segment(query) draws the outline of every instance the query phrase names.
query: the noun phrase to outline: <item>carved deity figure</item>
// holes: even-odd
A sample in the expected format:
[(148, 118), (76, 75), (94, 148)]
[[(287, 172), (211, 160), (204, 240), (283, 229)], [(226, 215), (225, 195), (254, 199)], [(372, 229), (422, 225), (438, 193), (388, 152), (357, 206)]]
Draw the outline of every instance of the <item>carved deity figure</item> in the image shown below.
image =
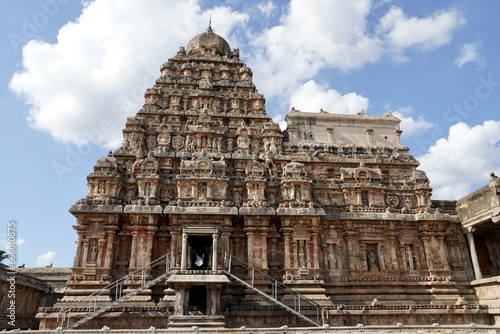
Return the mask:
[(258, 153), (260, 150), (260, 142), (256, 140), (255, 140), (251, 143), (252, 151)]
[(100, 181), (98, 182), (98, 186), (97, 190), (98, 194), (103, 194), (105, 193), (106, 183), (105, 181)]
[(219, 152), (223, 151), (222, 150), (222, 138), (216, 138), (216, 140), (214, 146), (215, 146), (214, 148)]
[(152, 151), (154, 149), (156, 142), (156, 138), (153, 136), (149, 136), (148, 135), (147, 140), (148, 151)]
[(239, 206), (241, 203), (241, 195), (240, 191), (235, 191), (234, 194), (234, 201), (237, 206)]
[(181, 149), (184, 145), (184, 137), (180, 136), (181, 135), (177, 135), (172, 138), (172, 147), (177, 150)]
[(276, 145), (275, 140), (273, 137), (271, 141), (269, 144), (269, 151), (273, 154), (277, 154), (278, 150), (277, 146)]
[(171, 99), (171, 104), (172, 108), (178, 108), (180, 104), (181, 99), (180, 96), (172, 96)]
[(191, 134), (187, 135), (185, 146), (188, 151), (194, 151), (196, 148), (196, 142), (195, 138), (191, 135), (189, 135)]
[(255, 100), (254, 103), (254, 108), (257, 110), (261, 110), (262, 108), (262, 101), (260, 100)]
[(234, 147), (234, 143), (233, 139), (229, 138), (227, 140), (227, 149), (229, 152), (233, 151)]
[(410, 245), (406, 244), (408, 245), (405, 245), (405, 256), (408, 270), (415, 270), (414, 259), (412, 250)]
[(296, 192), (295, 185), (292, 184), (287, 187), (286, 190), (287, 199), (291, 200), (295, 200), (296, 196)]
[(243, 150), (248, 150), (250, 146), (251, 142), (250, 138), (246, 136), (239, 136), (237, 140), (238, 147)]
[(298, 256), (299, 258), (299, 268), (306, 268), (306, 266), (305, 255), (303, 251), (301, 251)]
[(96, 262), (97, 260), (97, 248), (95, 245), (91, 247), (90, 252), (90, 257), (89, 262)]
[(141, 146), (142, 146), (142, 136), (135, 132), (133, 132), (130, 136), (130, 144), (131, 148), (135, 149)]
[(370, 270), (373, 268), (377, 268), (376, 260), (376, 256), (373, 251), (369, 251), (367, 255), (368, 267), (369, 271)]
[(259, 200), (259, 185), (257, 184), (253, 184), (249, 190), (248, 198), (251, 199), (256, 202)]
[(231, 109), (236, 111), (239, 110), (239, 101), (236, 99), (232, 99), (231, 102)]
[(147, 182), (144, 185), (144, 197), (148, 197), (151, 196), (151, 183)]
[(127, 189), (126, 194), (126, 199), (129, 204), (135, 197), (136, 193), (135, 189)]
[(170, 143), (171, 135), (167, 133), (164, 133), (158, 136), (158, 143), (161, 145), (169, 145)]
[(211, 76), (212, 72), (208, 70), (204, 70), (203, 72), (202, 70), (202, 78), (207, 79), (211, 79), (212, 75)]
[(337, 260), (334, 251), (333, 245), (329, 243), (328, 248), (328, 253), (327, 257), (328, 261), (328, 268), (331, 269), (338, 269), (336, 268), (337, 264)]
[(406, 197), (405, 198), (405, 204), (407, 208), (407, 209), (411, 209), (413, 206), (413, 202), (412, 197), (408, 196)]

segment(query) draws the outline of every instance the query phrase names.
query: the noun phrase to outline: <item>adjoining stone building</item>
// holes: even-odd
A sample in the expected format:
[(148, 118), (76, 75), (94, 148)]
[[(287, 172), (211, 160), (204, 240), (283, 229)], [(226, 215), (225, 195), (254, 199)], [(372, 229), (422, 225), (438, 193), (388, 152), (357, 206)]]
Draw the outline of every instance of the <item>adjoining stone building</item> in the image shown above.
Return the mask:
[[(92, 173), (87, 176), (89, 194), (70, 208), (76, 218), (77, 246), (72, 271), (63, 299), (53, 307), (42, 309), (38, 316), (44, 329), (71, 325), (82, 319), (80, 328), (132, 328), (225, 327), (275, 327), (283, 325), (310, 325), (310, 318), (319, 325), (402, 324), (488, 324), (492, 321), (486, 306), (480, 304), (471, 283), (474, 274), (460, 220), (451, 202), (431, 201), (432, 189), (424, 172), (417, 169), (419, 164), (400, 142), (399, 119), (388, 113), (382, 116), (332, 114), (327, 112), (310, 113), (292, 109), (286, 116), (287, 130), (283, 132), (265, 111), (265, 98), (252, 83), (252, 71), (239, 58), (239, 52), (210, 29), (195, 37), (172, 58), (161, 66), (161, 75), (152, 88), (146, 90), (144, 107), (127, 120), (122, 147), (97, 161)], [(130, 293), (126, 300), (115, 302)]]
[(13, 272), (9, 269), (0, 267), (0, 317), (2, 320), (0, 323), (0, 330), (25, 329), (37, 329), (39, 325), (39, 321), (35, 318), (39, 308), (53, 306), (59, 295), (53, 288), (44, 281), (18, 272)]
[(500, 227), (497, 223), (500, 222), (500, 180), (494, 173), (490, 173), (490, 183), (457, 201), (457, 211), (463, 226), (465, 230), (469, 245), (475, 277), (472, 284), (475, 289), (481, 305), (487, 305), (489, 313), (494, 317), (496, 324), (500, 323)]

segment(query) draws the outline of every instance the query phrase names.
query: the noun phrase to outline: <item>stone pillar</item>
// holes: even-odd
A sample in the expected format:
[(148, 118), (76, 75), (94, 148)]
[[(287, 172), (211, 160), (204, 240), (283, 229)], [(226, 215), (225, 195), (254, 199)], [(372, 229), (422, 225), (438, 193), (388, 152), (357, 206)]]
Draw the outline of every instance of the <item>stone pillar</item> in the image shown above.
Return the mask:
[(284, 253), (285, 260), (284, 258), (285, 265), (285, 269), (287, 269), (291, 268), (291, 262), (290, 243), (290, 233), (284, 233), (284, 249), (285, 255)]
[(298, 249), (299, 245), (299, 241), (295, 239), (292, 239), (293, 243), (292, 245), (292, 249), (294, 257), (294, 259), (293, 264), (292, 264), (294, 268), (298, 268), (299, 266), (299, 251)]
[(179, 235), (179, 231), (176, 229), (172, 230), (171, 231), (171, 267), (176, 267), (178, 262), (177, 259), (178, 256), (177, 251), (177, 244)]
[(136, 267), (136, 261), (137, 243), (137, 239), (140, 232), (138, 230), (134, 229), (131, 233), (132, 233), (132, 243), (131, 247), (130, 264), (130, 268), (132, 268)]
[(99, 247), (98, 248), (98, 256), (96, 261), (97, 267), (101, 267), (103, 252), (104, 254), (104, 248), (106, 244), (106, 239), (99, 239), (98, 242)]
[(176, 291), (176, 295), (174, 311), (175, 315), (184, 315), (185, 299), (185, 289), (183, 288), (177, 288)]
[(447, 238), (446, 243), (449, 247), (449, 252), (451, 265), (454, 270), (461, 269), (463, 269), (462, 261), (461, 261), (458, 248), (458, 239), (454, 236), (452, 236)]
[(104, 267), (107, 268), (111, 268), (113, 252), (113, 248), (115, 236), (116, 231), (112, 229), (109, 229), (106, 231), (107, 235), (107, 241), (106, 254), (104, 263)]
[(181, 270), (186, 270), (187, 268), (187, 241), (188, 237), (187, 233), (183, 232), (182, 235), (182, 244), (181, 263)]
[(192, 184), (191, 182), (191, 197), (195, 199), (198, 198), (197, 191), (197, 184), (193, 182)]
[(153, 227), (149, 227), (147, 231), (147, 244), (146, 259), (144, 265), (149, 265), (151, 262), (152, 258), (153, 240), (156, 230), (157, 229)]
[(254, 237), (254, 233), (252, 232), (246, 232), (247, 238), (247, 261), (249, 265), (249, 266), (253, 266), (253, 251)]
[(319, 259), (319, 253), (318, 242), (317, 238), (318, 234), (316, 233), (312, 233), (313, 252), (313, 267), (314, 269), (318, 269), (320, 268)]
[(217, 308), (218, 300), (217, 291), (217, 287), (213, 286), (210, 290), (210, 296), (209, 300), (210, 306), (209, 311), (210, 309), (209, 315), (217, 315), (218, 311), (218, 306)]
[(427, 266), (429, 270), (434, 269), (433, 263), (433, 259), (430, 247), (430, 234), (428, 233), (424, 233), (426, 234), (421, 234), (421, 238), (423, 242), (424, 246), (424, 254), (425, 252)]
[(439, 253), (442, 265), (443, 265), (443, 269), (447, 270), (451, 270), (450, 269), (448, 258), (447, 246), (444, 241), (445, 235), (444, 233), (440, 233), (435, 235), (435, 237), (439, 245)]
[(357, 190), (355, 191), (356, 197), (356, 198), (357, 203), (355, 203), (359, 206), (363, 206), (362, 198), (361, 193), (362, 192)]
[(399, 243), (399, 249), (401, 256), (400, 256), (398, 264), (401, 269), (403, 270), (407, 269), (408, 270), (414, 270), (409, 268), (407, 256), (407, 250), (409, 246), (408, 244)]
[(387, 234), (387, 237), (389, 241), (390, 253), (391, 260), (390, 261), (391, 265), (391, 269), (395, 270), (399, 269), (397, 253), (396, 252), (396, 233), (390, 233), (392, 234)]
[(207, 198), (212, 198), (212, 185), (213, 184), (209, 183), (207, 185), (207, 192), (206, 194)]
[(265, 269), (269, 268), (268, 267), (267, 250), (267, 232), (261, 232), (261, 244), (262, 256), (262, 260), (261, 267)]
[(334, 138), (333, 133), (334, 129), (332, 128), (328, 128), (326, 129), (328, 136), (328, 143), (333, 144), (334, 142)]
[(482, 279), (483, 278), (477, 254), (474, 240), (473, 235), (469, 230), (466, 234), (469, 245), (471, 256), (474, 272), (476, 280)]
[(83, 241), (83, 251), (82, 266), (86, 266), (88, 254), (88, 240), (84, 240), (86, 241)]
[(223, 230), (222, 233), (222, 247), (225, 252), (230, 253), (234, 253), (234, 250), (231, 250), (230, 247), (230, 238), (231, 232), (228, 230)]
[(401, 146), (401, 135), (403, 131), (398, 129), (399, 130), (395, 130), (395, 133), (397, 137), (397, 142), (398, 146)]
[(211, 236), (213, 237), (212, 253), (212, 270), (217, 270), (218, 256), (218, 235), (219, 234), (215, 233)]
[(77, 234), (77, 245), (74, 260), (73, 267), (79, 267), (80, 265), (80, 261), (82, 253), (83, 241), (82, 241), (84, 233), (83, 231), (79, 231), (78, 229)]
[(354, 253), (353, 240), (355, 233), (353, 232), (346, 232), (344, 235), (346, 239), (347, 246), (348, 262), (348, 269), (350, 270), (354, 270), (356, 269), (356, 265), (355, 260), (356, 258)]
[(367, 142), (370, 146), (371, 145), (373, 144), (372, 139), (372, 137), (373, 129), (369, 128), (364, 130), (366, 131), (365, 132), (367, 136)]

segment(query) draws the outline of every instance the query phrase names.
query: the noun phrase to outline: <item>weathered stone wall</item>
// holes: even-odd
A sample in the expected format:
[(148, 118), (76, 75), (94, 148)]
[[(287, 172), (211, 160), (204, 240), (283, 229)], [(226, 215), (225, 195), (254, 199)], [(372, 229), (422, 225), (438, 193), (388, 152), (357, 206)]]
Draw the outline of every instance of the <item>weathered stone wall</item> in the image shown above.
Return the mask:
[[(24, 329), (38, 329), (39, 322), (35, 317), (39, 307), (43, 307), (52, 306), (55, 301), (52, 296), (50, 287), (40, 280), (19, 273), (13, 274), (8, 269), (0, 268), (0, 317), (3, 321), (0, 321), (0, 329), (6, 329), (10, 330), (19, 328)], [(9, 308), (13, 299), (15, 301), (15, 320), (8, 317), (11, 313)], [(15, 284), (15, 288), (11, 290), (11, 281), (13, 277)], [(10, 294), (13, 294), (15, 298), (11, 298)], [(14, 328), (11, 324), (15, 324)], [(15, 321), (9, 324), (13, 320)]]
[(493, 216), (497, 216), (500, 212), (500, 180), (492, 173), (490, 183), (487, 185), (477, 190), (457, 201), (457, 212), (461, 220), (464, 224), (467, 227), (477, 223), (481, 223), (488, 220)]

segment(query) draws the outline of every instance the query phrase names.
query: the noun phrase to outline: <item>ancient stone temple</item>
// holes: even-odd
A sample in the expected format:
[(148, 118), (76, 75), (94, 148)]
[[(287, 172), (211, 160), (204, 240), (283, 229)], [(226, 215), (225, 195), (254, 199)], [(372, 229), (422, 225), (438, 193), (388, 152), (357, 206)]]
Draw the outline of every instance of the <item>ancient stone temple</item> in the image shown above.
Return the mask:
[(125, 328), (258, 327), (376, 324), (451, 324), (488, 323), (490, 319), (485, 307), (480, 306), (470, 283), (474, 274), (461, 224), (453, 203), (430, 200), (432, 191), (425, 173), (417, 169), (419, 164), (400, 142), (399, 119), (388, 113), (382, 116), (336, 114), (324, 111), (306, 112), (292, 109), (286, 116), (287, 130), (283, 132), (265, 111), (265, 98), (252, 83), (252, 72), (239, 57), (239, 52), (209, 28), (178, 50), (177, 54), (161, 66), (161, 74), (153, 87), (146, 90), (144, 107), (126, 121), (122, 146), (99, 160), (88, 177), (89, 194), (69, 209), (76, 218), (76, 255), (64, 298), (38, 315), (43, 329), (77, 325), (81, 328)]

